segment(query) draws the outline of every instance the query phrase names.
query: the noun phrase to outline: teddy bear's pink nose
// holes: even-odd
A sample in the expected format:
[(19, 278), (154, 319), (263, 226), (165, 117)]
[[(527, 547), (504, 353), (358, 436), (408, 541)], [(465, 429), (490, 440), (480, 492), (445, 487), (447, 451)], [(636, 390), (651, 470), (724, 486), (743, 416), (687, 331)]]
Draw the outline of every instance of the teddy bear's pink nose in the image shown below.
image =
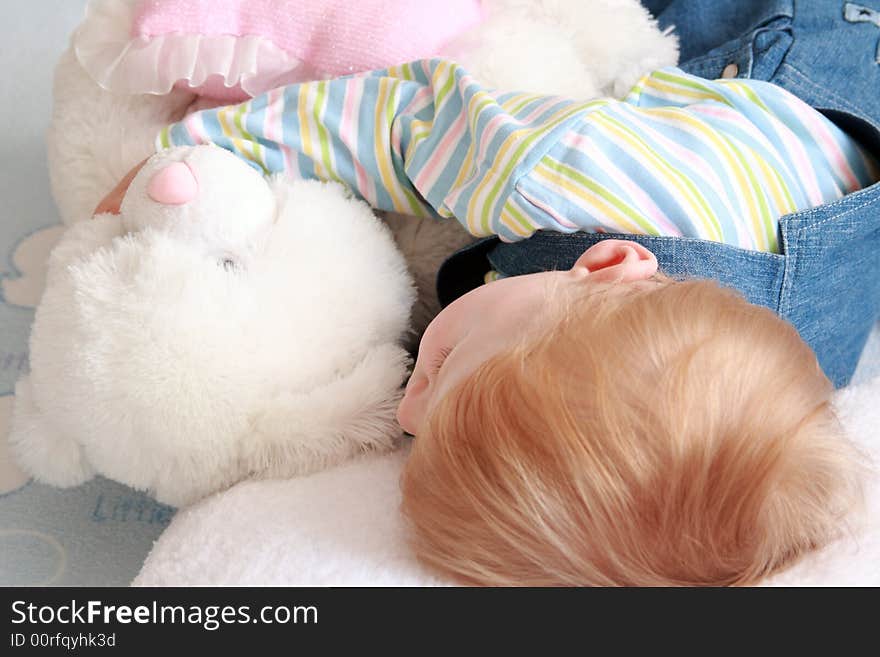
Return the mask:
[(171, 205), (182, 205), (194, 199), (198, 192), (198, 183), (191, 168), (185, 162), (173, 162), (153, 175), (148, 184), (147, 193), (151, 199), (159, 203)]

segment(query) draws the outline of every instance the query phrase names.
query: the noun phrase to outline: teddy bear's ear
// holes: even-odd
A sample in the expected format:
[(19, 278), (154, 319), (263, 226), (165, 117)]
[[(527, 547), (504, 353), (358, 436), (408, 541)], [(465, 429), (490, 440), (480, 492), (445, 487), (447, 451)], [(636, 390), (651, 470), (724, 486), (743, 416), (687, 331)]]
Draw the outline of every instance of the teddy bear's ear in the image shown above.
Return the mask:
[(47, 279), (46, 288), (50, 287), (59, 276), (64, 277), (68, 276), (67, 270), (69, 266), (101, 249), (110, 245), (114, 239), (124, 234), (123, 226), (118, 216), (106, 214), (98, 215), (92, 219), (78, 222), (68, 228), (62, 235), (50, 254), (47, 266)]
[(9, 445), (12, 453), (21, 468), (40, 482), (62, 487), (76, 486), (92, 478), (95, 474), (91, 465), (87, 462), (82, 446), (64, 434), (63, 429), (51, 425), (46, 419), (34, 402), (31, 383), (29, 377), (24, 377), (16, 385), (11, 431), (9, 437)]

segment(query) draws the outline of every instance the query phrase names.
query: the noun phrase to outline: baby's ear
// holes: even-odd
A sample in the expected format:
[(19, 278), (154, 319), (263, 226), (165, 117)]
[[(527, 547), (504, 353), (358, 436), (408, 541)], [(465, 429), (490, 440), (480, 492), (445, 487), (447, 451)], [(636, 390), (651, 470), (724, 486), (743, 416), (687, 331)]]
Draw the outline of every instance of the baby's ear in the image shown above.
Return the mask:
[(19, 466), (38, 481), (60, 487), (76, 486), (92, 478), (95, 473), (90, 463), (86, 459), (82, 446), (65, 434), (63, 429), (51, 425), (34, 402), (30, 377), (25, 377), (16, 384), (12, 424), (9, 439), (10, 448)]
[(582, 254), (571, 270), (580, 273), (589, 273), (590, 280), (596, 282), (629, 282), (647, 279), (657, 273), (658, 263), (653, 253), (638, 243), (626, 240), (608, 239), (595, 244)]

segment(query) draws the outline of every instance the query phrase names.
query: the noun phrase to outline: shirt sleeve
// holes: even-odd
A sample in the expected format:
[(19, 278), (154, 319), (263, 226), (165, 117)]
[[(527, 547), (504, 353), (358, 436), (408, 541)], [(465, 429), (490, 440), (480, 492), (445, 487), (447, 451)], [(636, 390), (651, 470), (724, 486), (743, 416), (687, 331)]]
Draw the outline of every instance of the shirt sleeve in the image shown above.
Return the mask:
[(564, 136), (517, 185), (517, 193), (509, 201), (505, 212), (510, 228), (522, 235), (539, 228), (564, 232), (585, 231), (689, 237), (717, 241), (759, 251), (778, 252), (777, 223), (785, 215), (835, 200), (873, 181), (863, 153), (853, 141), (825, 117), (783, 89), (769, 83), (750, 80), (705, 80), (671, 67), (646, 75), (623, 101), (612, 102), (588, 114)]
[(240, 104), (199, 111), (162, 130), (156, 141), (157, 148), (211, 143), (229, 150), (267, 174), (283, 173), (299, 178), (340, 182), (375, 208), (419, 216), (432, 215), (433, 211), (413, 186), (403, 169), (403, 154), (410, 135), (400, 132), (398, 120), (404, 117), (424, 85), (406, 78), (403, 67), (385, 74), (310, 82), (278, 88)]
[(500, 211), (517, 178), (526, 173), (585, 105), (568, 99), (521, 93), (498, 93), (483, 87), (461, 67), (448, 60), (423, 60), (355, 77), (297, 84), (279, 88), (241, 104), (200, 111), (162, 130), (156, 141), (157, 148), (212, 143), (232, 151), (266, 173), (283, 173), (303, 178), (341, 182), (375, 208), (408, 214), (456, 217), (474, 236), (494, 235), (499, 226)]
[(766, 251), (777, 251), (777, 220), (788, 213), (834, 200), (872, 180), (866, 161), (853, 142), (822, 115), (777, 86), (750, 80), (705, 80), (670, 67), (645, 76), (624, 100), (604, 99), (580, 102), (560, 97), (487, 89), (453, 61), (422, 60), (358, 76), (286, 86), (235, 106), (197, 112), (161, 132), (156, 146), (214, 143), (232, 151), (267, 173), (283, 172), (298, 177), (341, 182), (375, 208), (408, 214), (454, 217), (474, 236), (497, 235), (506, 242), (524, 239), (539, 229), (560, 232), (590, 231), (695, 237)]

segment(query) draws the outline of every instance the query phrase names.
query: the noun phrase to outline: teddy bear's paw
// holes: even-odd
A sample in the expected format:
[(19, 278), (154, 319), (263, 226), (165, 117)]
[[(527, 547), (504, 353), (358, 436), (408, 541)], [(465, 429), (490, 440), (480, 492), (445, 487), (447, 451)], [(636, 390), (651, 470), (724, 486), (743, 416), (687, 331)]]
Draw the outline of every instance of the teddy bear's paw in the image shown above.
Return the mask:
[(406, 351), (395, 344), (381, 344), (370, 349), (352, 370), (327, 384), (306, 392), (284, 394), (266, 402), (262, 410), (254, 419), (254, 430), (246, 443), (242, 443), (240, 461), (249, 463), (251, 475), (267, 478), (304, 474), (328, 467), (360, 453), (393, 450), (403, 433), (396, 419), (396, 410), (402, 395), (402, 385), (407, 375), (411, 361)]
[(10, 450), (21, 468), (41, 482), (60, 487), (69, 487), (78, 485), (92, 478), (95, 474), (93, 468), (86, 460), (81, 446), (45, 421), (33, 399), (33, 392), (30, 380), (26, 377), (17, 383), (9, 443)]
[(12, 410), (14, 399), (11, 395), (0, 396), (0, 496), (11, 492), (21, 487), (29, 481), (30, 477), (22, 471), (9, 451), (8, 442), (8, 429), (11, 422)]

